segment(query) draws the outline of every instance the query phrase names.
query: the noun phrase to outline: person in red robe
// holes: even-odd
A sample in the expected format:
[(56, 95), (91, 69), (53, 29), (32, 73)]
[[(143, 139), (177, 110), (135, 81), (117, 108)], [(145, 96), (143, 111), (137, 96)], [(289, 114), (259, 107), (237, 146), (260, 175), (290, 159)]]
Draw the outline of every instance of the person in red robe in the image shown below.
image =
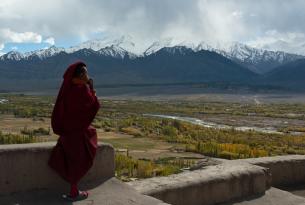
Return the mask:
[(58, 94), (51, 118), (51, 125), (54, 133), (60, 136), (56, 145), (52, 151), (48, 162), (49, 166), (53, 169), (66, 181), (70, 184), (71, 189), (69, 194), (62, 196), (65, 198), (72, 200), (88, 197), (88, 192), (78, 190), (78, 184), (80, 180), (88, 171), (92, 167), (97, 148), (97, 134), (95, 129), (90, 125), (92, 122), (100, 107), (100, 104), (93, 88), (93, 80), (89, 78), (86, 66), (86, 64), (82, 62), (76, 62), (68, 67), (64, 74), (63, 79), (64, 79)]

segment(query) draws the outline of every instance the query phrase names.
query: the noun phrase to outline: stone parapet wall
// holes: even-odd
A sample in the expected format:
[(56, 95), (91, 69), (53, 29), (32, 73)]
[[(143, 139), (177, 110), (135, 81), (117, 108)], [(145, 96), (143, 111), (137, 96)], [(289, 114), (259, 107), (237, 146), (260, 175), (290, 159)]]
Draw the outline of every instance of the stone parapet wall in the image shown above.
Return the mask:
[[(36, 189), (54, 189), (62, 191), (66, 191), (69, 189), (69, 185), (50, 168), (47, 163), (52, 149), (56, 142), (48, 142), (46, 143), (16, 144), (12, 145), (0, 145), (0, 195), (3, 195), (11, 193)], [(93, 166), (82, 180), (80, 185), (84, 187), (90, 187), (97, 183), (114, 176), (114, 150), (112, 146), (108, 144), (101, 143), (98, 147), (97, 154)]]

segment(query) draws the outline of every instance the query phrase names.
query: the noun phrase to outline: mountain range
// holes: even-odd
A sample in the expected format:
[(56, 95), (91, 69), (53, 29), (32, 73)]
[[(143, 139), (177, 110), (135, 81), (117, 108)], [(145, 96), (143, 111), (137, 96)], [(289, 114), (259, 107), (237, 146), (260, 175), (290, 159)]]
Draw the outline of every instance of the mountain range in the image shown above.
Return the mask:
[(302, 78), (305, 73), (305, 57), (300, 55), (287, 53), (280, 51), (271, 51), (255, 48), (239, 43), (225, 43), (214, 46), (204, 43), (194, 44), (185, 42), (173, 44), (171, 39), (155, 42), (142, 52), (136, 52), (136, 46), (130, 38), (124, 36), (117, 39), (105, 39), (88, 41), (76, 46), (68, 48), (60, 48), (53, 46), (49, 48), (25, 53), (13, 51), (0, 56), (0, 90), (9, 91), (47, 89), (57, 87), (62, 78), (62, 74), (68, 65), (76, 60), (82, 60), (87, 63), (89, 71), (94, 77), (97, 85), (142, 84), (162, 84), (191, 83), (234, 84), (242, 86), (274, 86), (295, 91), (300, 90), (305, 90)]

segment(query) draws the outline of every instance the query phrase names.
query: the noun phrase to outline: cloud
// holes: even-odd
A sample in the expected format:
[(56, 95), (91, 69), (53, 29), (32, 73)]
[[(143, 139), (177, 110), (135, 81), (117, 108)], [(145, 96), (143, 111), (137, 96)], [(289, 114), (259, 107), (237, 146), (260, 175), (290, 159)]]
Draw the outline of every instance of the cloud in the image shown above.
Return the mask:
[(0, 29), (0, 42), (4, 42), (4, 43), (8, 42), (17, 43), (41, 43), (42, 39), (42, 36), (36, 33), (32, 32), (15, 32), (8, 28), (4, 28), (6, 29)]
[[(213, 42), (230, 41), (251, 42), (268, 37), (267, 31), (275, 30), (286, 38), (288, 33), (305, 33), (305, 27), (301, 26), (305, 20), (305, 0), (255, 0), (176, 0), (89, 0), (85, 1), (79, 0), (45, 0), (42, 7), (40, 0), (0, 0), (0, 12), (1, 28), (9, 28), (18, 33), (24, 33), (30, 31), (45, 38), (51, 36), (58, 42), (66, 39), (77, 38), (82, 41), (105, 36), (128, 35), (132, 36), (137, 46), (143, 48), (156, 40), (167, 38), (172, 38), (177, 41), (184, 40), (196, 42), (200, 41)], [(0, 43), (8, 42), (8, 38), (4, 39), (0, 37)], [(50, 38), (48, 43), (53, 44)]]
[(300, 54), (305, 55), (305, 35), (304, 33), (292, 32), (281, 33), (276, 30), (269, 30), (265, 32), (265, 34), (253, 40), (248, 42), (249, 45), (258, 48), (263, 48), (268, 50), (279, 51), (284, 51), (292, 53)]
[(5, 53), (1, 51), (4, 49), (4, 44), (1, 44), (0, 42), (0, 56), (4, 55)]
[(19, 14), (13, 13), (12, 13), (10, 9), (6, 9), (11, 7), (14, 6), (14, 0), (10, 1), (6, 0), (2, 0), (0, 3), (0, 20), (7, 20), (18, 19), (22, 18)]
[(48, 37), (50, 38), (45, 39), (43, 42), (47, 43), (51, 45), (54, 45), (55, 43), (55, 39), (52, 37)]
[(232, 11), (232, 16), (236, 17), (237, 18), (241, 18), (243, 16), (243, 12), (239, 11), (234, 11), (233, 13)]
[[(36, 33), (27, 31), (25, 32), (17, 32), (12, 30), (8, 28), (3, 28), (1, 29), (0, 30), (0, 51), (4, 49), (5, 45), (5, 43), (41, 43), (42, 41), (42, 36)], [(15, 46), (11, 47), (11, 50), (17, 50)]]
[(276, 42), (281, 41), (285, 42), (290, 43), (302, 42), (303, 41), (305, 37), (304, 33), (289, 32), (285, 33), (281, 33), (276, 30), (269, 30), (265, 32), (265, 34), (259, 37), (258, 37), (254, 40), (249, 42), (249, 44), (251, 44), (254, 46), (261, 46), (267, 44), (275, 43)]

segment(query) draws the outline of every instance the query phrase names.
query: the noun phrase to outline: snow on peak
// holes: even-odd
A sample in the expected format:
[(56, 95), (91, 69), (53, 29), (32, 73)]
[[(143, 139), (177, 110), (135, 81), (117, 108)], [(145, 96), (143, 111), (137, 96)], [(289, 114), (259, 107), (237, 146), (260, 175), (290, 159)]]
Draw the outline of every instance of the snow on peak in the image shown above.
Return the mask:
[(277, 61), (280, 63), (284, 63), (285, 60), (292, 61), (292, 60), (296, 60), (304, 57), (297, 55), (291, 54), (280, 51), (272, 51), (256, 48), (243, 44), (235, 42), (230, 46), (223, 50), (227, 53), (227, 57), (238, 59), (244, 61), (256, 62), (259, 61)]
[[(110, 37), (105, 37), (101, 39), (98, 39), (87, 41), (76, 46), (68, 48), (66, 50), (67, 53), (72, 53), (85, 48), (94, 50), (95, 51), (99, 51), (102, 49), (113, 46), (114, 47), (124, 49), (124, 50), (129, 52), (133, 54), (136, 49), (136, 44), (133, 42), (131, 37), (129, 36), (122, 36), (118, 38)], [(116, 56), (118, 55), (116, 54), (112, 53)], [(120, 49), (119, 50), (118, 48), (119, 52), (121, 52)]]
[(173, 43), (173, 38), (167, 38), (165, 39), (161, 39), (163, 40), (153, 42), (144, 52), (145, 57), (146, 56), (156, 52), (165, 47), (170, 47), (174, 46)]
[(280, 51), (270, 51), (253, 47), (237, 42), (218, 42), (211, 44), (204, 42), (195, 43), (189, 40), (185, 41), (179, 41), (173, 38), (165, 38), (154, 42), (142, 52), (136, 47), (145, 45), (136, 45), (132, 37), (127, 35), (118, 37), (110, 36), (99, 39), (91, 40), (69, 48), (59, 48), (54, 46), (44, 49), (28, 52), (23, 54), (15, 51), (10, 52), (1, 56), (0, 57), (1, 60), (15, 60), (19, 61), (22, 59), (26, 59), (30, 60), (33, 56), (35, 58), (44, 59), (59, 54), (60, 52), (73, 53), (82, 50), (86, 56), (93, 52), (94, 52), (100, 55), (111, 56), (117, 58), (123, 58), (126, 56), (133, 59), (139, 56), (147, 56), (156, 52), (163, 48), (169, 52), (174, 53), (184, 54), (191, 49), (196, 52), (202, 50), (212, 51), (224, 56), (232, 60), (248, 63), (255, 65), (264, 62), (273, 62), (284, 63), (305, 57), (287, 53)]
[(168, 47), (164, 47), (161, 49), (159, 50), (164, 50), (169, 53), (175, 55), (173, 54), (186, 55), (188, 53), (193, 52), (193, 49), (191, 48), (189, 48), (183, 45), (176, 45), (178, 46)]
[(119, 46), (115, 45), (111, 45), (111, 46), (106, 47), (99, 50), (98, 53), (103, 55), (106, 56), (111, 56), (117, 58), (123, 58), (127, 55), (131, 58), (135, 58), (136, 56), (136, 55), (132, 53), (127, 51), (123, 48), (122, 48)]
[(12, 60), (19, 61), (23, 59), (24, 58), (23, 54), (16, 51), (12, 51), (8, 52), (8, 53), (1, 56), (0, 59), (3, 60)]
[(27, 59), (35, 56), (41, 59), (44, 59), (55, 55), (63, 51), (65, 51), (65, 49), (63, 48), (58, 48), (55, 46), (51, 46), (51, 47), (43, 49), (42, 49), (35, 51), (28, 52), (24, 54), (24, 57), (27, 58)]
[(112, 37), (106, 37), (102, 39), (98, 39), (87, 41), (76, 46), (68, 48), (59, 48), (55, 46), (52, 46), (48, 48), (27, 52), (23, 54), (15, 51), (10, 52), (1, 56), (0, 57), (1, 60), (7, 60), (5, 59), (13, 60), (17, 60), (26, 59), (28, 60), (34, 57), (35, 58), (44, 59), (55, 55), (61, 52), (72, 53), (82, 50), (88, 50), (86, 55), (89, 55), (88, 52), (93, 51), (103, 55), (112, 56), (118, 58), (124, 58), (127, 54), (131, 58), (135, 58), (138, 56), (135, 54), (136, 48), (136, 44), (132, 41), (132, 37), (128, 36), (122, 36), (118, 38)]
[(203, 41), (201, 42), (196, 46), (195, 51), (205, 50), (212, 51), (217, 50), (211, 46), (211, 45), (206, 43), (206, 42)]

